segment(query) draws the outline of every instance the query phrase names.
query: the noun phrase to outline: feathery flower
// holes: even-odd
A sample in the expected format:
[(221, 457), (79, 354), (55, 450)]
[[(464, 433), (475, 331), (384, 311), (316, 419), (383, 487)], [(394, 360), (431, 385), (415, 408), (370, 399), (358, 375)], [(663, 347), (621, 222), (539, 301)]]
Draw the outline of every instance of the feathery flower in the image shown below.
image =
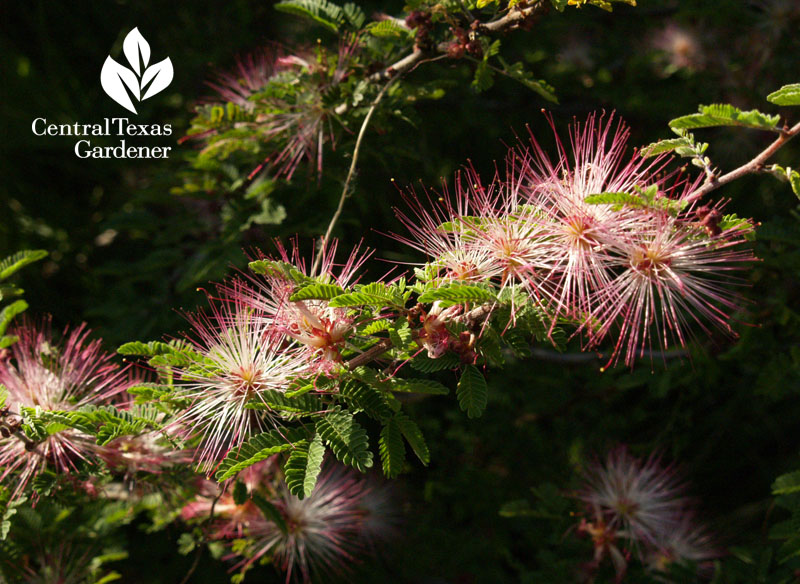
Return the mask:
[(391, 234), (394, 239), (425, 254), (438, 269), (437, 277), (450, 281), (462, 282), (485, 281), (496, 273), (496, 263), (491, 250), (475, 245), (473, 236), (474, 228), (470, 228), (469, 218), (479, 217), (482, 211), (481, 202), (473, 196), (474, 190), (479, 188), (480, 180), (474, 170), (468, 169), (465, 174), (460, 173), (456, 176), (454, 192), (452, 196), (447, 185), (443, 185), (443, 194), (435, 199), (425, 190), (425, 202), (413, 192), (402, 195), (410, 211), (409, 215), (395, 207), (395, 214), (409, 232), (410, 236)]
[(583, 488), (578, 493), (578, 498), (585, 503), (590, 514), (621, 536), (642, 544), (653, 545), (662, 539), (665, 534), (675, 527), (679, 516), (688, 501), (683, 497), (684, 487), (678, 480), (673, 467), (663, 467), (658, 458), (652, 456), (645, 461), (635, 458), (624, 448), (617, 448), (609, 453), (605, 461), (594, 463), (587, 471)]
[(272, 520), (264, 519), (249, 527), (248, 534), (253, 541), (251, 556), (241, 564), (246, 567), (268, 554), (273, 557), (276, 565), (286, 572), (286, 583), (291, 582), (293, 575), (309, 583), (312, 573), (341, 572), (365, 550), (371, 538), (375, 538), (387, 523), (375, 515), (387, 509), (380, 501), (370, 502), (375, 486), (369, 484), (366, 478), (340, 466), (324, 468), (311, 496), (301, 500), (288, 492), (282, 483), (278, 488), (278, 499), (272, 502), (284, 518), (287, 530), (283, 531)]
[(636, 231), (647, 214), (640, 209), (612, 209), (611, 205), (588, 204), (584, 200), (590, 195), (605, 192), (633, 192), (635, 188), (659, 183), (653, 177), (662, 165), (660, 159), (649, 162), (635, 153), (627, 162), (625, 156), (629, 131), (621, 121), (615, 124), (613, 114), (607, 120), (591, 114), (584, 124), (575, 123), (570, 132), (571, 154), (558, 137), (551, 118), (550, 123), (556, 137), (558, 160), (553, 163), (530, 132), (530, 146), (521, 146), (509, 153), (509, 184), (522, 192), (521, 196), (534, 211), (527, 220), (538, 222), (550, 267), (545, 277), (540, 277), (531, 283), (547, 300), (555, 319), (561, 317), (583, 320), (592, 312), (591, 299), (593, 292), (604, 287), (611, 278), (611, 253), (618, 238), (630, 231)]
[[(251, 139), (255, 142), (269, 142), (270, 154), (250, 174), (251, 178), (269, 165), (278, 175), (290, 180), (302, 160), (306, 159), (315, 164), (317, 175), (322, 171), (324, 142), (333, 142), (332, 120), (335, 116), (326, 99), (326, 95), (346, 78), (353, 63), (358, 44), (353, 40), (341, 43), (338, 53), (333, 55), (321, 47), (308, 54), (286, 55), (276, 49), (265, 49), (258, 53), (239, 59), (234, 71), (218, 73), (208, 85), (217, 91), (217, 99), (208, 100), (212, 103), (220, 100), (238, 105), (248, 114), (245, 119), (236, 121), (237, 139), (241, 139), (243, 127), (253, 130)], [(212, 127), (206, 130), (201, 129), (191, 136), (208, 140), (207, 148), (214, 148), (219, 129)]]
[(631, 231), (617, 242), (615, 263), (616, 276), (597, 292), (595, 315), (600, 325), (599, 337), (603, 336), (614, 327), (619, 326), (618, 336), (611, 361), (616, 361), (622, 354), (626, 364), (630, 365), (655, 343), (664, 351), (671, 346), (685, 346), (692, 324), (710, 336), (713, 328), (735, 337), (729, 322), (740, 301), (732, 286), (738, 284), (730, 272), (743, 269), (754, 259), (750, 249), (741, 249), (748, 231), (737, 226), (711, 233), (701, 225), (664, 213), (652, 215), (648, 224)]
[(194, 329), (194, 335), (188, 339), (199, 356), (189, 364), (174, 368), (181, 397), (191, 402), (174, 423), (187, 437), (200, 436), (201, 440), (196, 456), (205, 472), (210, 472), (223, 455), (241, 443), (254, 431), (262, 430), (267, 424), (276, 425), (276, 421), (268, 408), (264, 413), (248, 408), (248, 403), (268, 405), (263, 395), (271, 391), (284, 392), (294, 378), (303, 372), (306, 366), (303, 356), (297, 349), (265, 328), (264, 315), (238, 301), (228, 301), (216, 305), (212, 303), (210, 313), (199, 313), (187, 317)]
[[(38, 408), (47, 411), (74, 411), (84, 406), (109, 404), (132, 384), (127, 369), (112, 362), (112, 355), (101, 350), (101, 340), (89, 340), (90, 331), (84, 323), (71, 331), (65, 329), (60, 342), (54, 341), (49, 320), (36, 325), (26, 320), (12, 331), (20, 340), (10, 348), (10, 356), (0, 364), (0, 382), (8, 391), (7, 406), (11, 415), (20, 416), (23, 407)], [(80, 460), (93, 460), (102, 450), (92, 437), (70, 428), (52, 434), (39, 443), (28, 447), (14, 434), (0, 439), (0, 481), (12, 477), (16, 479), (15, 496), (21, 492), (30, 479), (50, 465), (59, 473), (70, 473)]]
[[(332, 374), (341, 366), (341, 351), (359, 323), (354, 317), (348, 315), (348, 308), (330, 307), (327, 300), (318, 299), (289, 301), (296, 284), (280, 273), (274, 272), (261, 276), (247, 276), (247, 281), (237, 281), (221, 288), (225, 298), (253, 308), (260, 315), (265, 326), (275, 333), (293, 340), (301, 345), (310, 371)], [(317, 278), (326, 283), (334, 284), (344, 289), (358, 281), (358, 271), (371, 254), (370, 250), (361, 251), (360, 246), (355, 247), (343, 265), (335, 263), (337, 244), (335, 240), (317, 253), (322, 254)], [(291, 254), (278, 243), (280, 261), (292, 264), (301, 274), (310, 275), (299, 253), (297, 243), (293, 242)]]
[(693, 513), (685, 513), (675, 527), (662, 535), (645, 559), (648, 566), (658, 572), (665, 572), (672, 563), (684, 564), (689, 562), (696, 565), (701, 573), (707, 572), (711, 566), (710, 562), (721, 555), (719, 548), (715, 546), (713, 537), (703, 525), (697, 523)]

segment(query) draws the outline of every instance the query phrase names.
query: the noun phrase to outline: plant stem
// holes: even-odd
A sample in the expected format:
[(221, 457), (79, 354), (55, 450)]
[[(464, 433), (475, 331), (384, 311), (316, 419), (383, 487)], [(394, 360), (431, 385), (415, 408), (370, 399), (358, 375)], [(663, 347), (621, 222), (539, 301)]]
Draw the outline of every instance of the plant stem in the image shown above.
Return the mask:
[(796, 123), (792, 128), (782, 131), (779, 137), (764, 150), (749, 162), (725, 174), (718, 178), (713, 177), (706, 181), (703, 186), (693, 193), (692, 198), (698, 199), (719, 188), (748, 174), (753, 174), (761, 171), (768, 159), (772, 156), (790, 140), (800, 133), (800, 123)]
[[(339, 201), (337, 208), (328, 226), (321, 243), (321, 250), (325, 249), (334, 227), (342, 212), (346, 198), (349, 197), (350, 185), (354, 176), (363, 138), (371, 118), (375, 110), (382, 99), (393, 80), (389, 80), (383, 87), (371, 104), (359, 131), (354, 149), (350, 166)], [(321, 251), (316, 256), (310, 273), (312, 277), (315, 275), (321, 261), (323, 255)]]
[(393, 345), (390, 339), (386, 338), (381, 340), (375, 345), (366, 350), (362, 353), (354, 357), (347, 362), (347, 366), (348, 370), (352, 370), (359, 366), (369, 362), (376, 358), (388, 350)]

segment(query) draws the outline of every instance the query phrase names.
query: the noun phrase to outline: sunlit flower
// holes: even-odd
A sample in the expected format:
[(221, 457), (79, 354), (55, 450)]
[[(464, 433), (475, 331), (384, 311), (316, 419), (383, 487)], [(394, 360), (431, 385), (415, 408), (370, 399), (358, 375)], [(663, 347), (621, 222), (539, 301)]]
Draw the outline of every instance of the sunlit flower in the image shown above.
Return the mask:
[(734, 287), (742, 284), (733, 277), (732, 271), (744, 269), (753, 260), (752, 251), (742, 248), (747, 230), (740, 227), (732, 227), (717, 233), (709, 233), (702, 227), (664, 213), (651, 216), (649, 225), (642, 225), (617, 243), (616, 276), (597, 292), (596, 318), (601, 325), (600, 337), (612, 329), (618, 335), (611, 361), (623, 354), (625, 363), (629, 365), (654, 347), (664, 350), (673, 346), (685, 346), (692, 327), (697, 327), (710, 337), (713, 328), (731, 336), (735, 335), (730, 325), (731, 314), (738, 309), (741, 300)]
[[(264, 327), (264, 315), (240, 302), (230, 301), (211, 305), (210, 313), (200, 313), (188, 316), (194, 332), (188, 339), (199, 356), (187, 365), (174, 367), (180, 396), (191, 402), (174, 423), (189, 437), (199, 436), (201, 441), (196, 455), (205, 471), (210, 472), (223, 455), (240, 444), (254, 431), (261, 431), (268, 425), (278, 425), (265, 397), (270, 392), (285, 392), (291, 381), (305, 369), (306, 364), (301, 353)], [(263, 411), (247, 408), (250, 403), (263, 406)]]
[[(15, 328), (12, 333), (20, 338), (11, 348), (10, 357), (0, 364), (0, 382), (8, 391), (6, 419), (18, 418), (24, 408), (39, 408), (45, 411), (73, 411), (85, 406), (109, 404), (132, 383), (127, 371), (112, 361), (112, 355), (101, 350), (101, 340), (89, 340), (90, 331), (84, 324), (71, 331), (65, 329), (62, 341), (54, 341), (49, 318), (37, 326), (28, 321)], [(68, 473), (75, 469), (79, 461), (93, 461), (102, 448), (97, 445), (94, 438), (74, 429), (66, 428), (48, 436), (38, 443), (23, 441), (16, 433), (0, 439), (0, 464), (2, 481), (10, 477), (17, 481), (13, 492), (18, 495), (33, 477), (50, 465), (59, 473)]]
[[(309, 370), (318, 372), (333, 373), (340, 367), (342, 350), (358, 324), (356, 318), (348, 314), (348, 308), (329, 306), (328, 300), (318, 299), (291, 301), (290, 297), (297, 285), (278, 270), (262, 276), (248, 276), (246, 281), (241, 280), (222, 288), (226, 298), (253, 308), (261, 317), (264, 324), (270, 331), (296, 341), (303, 348)], [(334, 262), (338, 242), (334, 241), (318, 252), (321, 256), (316, 275), (323, 282), (336, 285), (343, 289), (357, 282), (360, 269), (372, 252), (356, 246), (342, 265)], [(307, 277), (309, 272), (294, 242), (291, 254), (279, 244), (279, 258), (290, 265)]]
[(558, 158), (554, 164), (531, 133), (529, 146), (523, 145), (510, 153), (512, 171), (509, 184), (524, 194), (523, 200), (535, 210), (522, 219), (537, 223), (540, 234), (542, 252), (548, 259), (547, 271), (529, 282), (548, 303), (548, 307), (556, 319), (562, 316), (580, 321), (592, 313), (591, 299), (594, 292), (606, 286), (611, 278), (612, 252), (618, 239), (631, 231), (636, 231), (647, 218), (647, 212), (630, 208), (612, 209), (611, 205), (587, 204), (585, 200), (588, 196), (605, 192), (629, 192), (655, 182), (654, 173), (661, 164), (659, 160), (648, 162), (636, 153), (626, 160), (626, 147), (629, 135), (627, 127), (619, 121), (614, 122), (613, 114), (607, 118), (590, 115), (585, 124), (576, 123), (570, 130), (570, 153), (556, 135)]
[(393, 238), (423, 253), (438, 269), (437, 277), (446, 281), (469, 282), (486, 280), (494, 274), (496, 263), (491, 250), (474, 244), (474, 228), (470, 227), (468, 218), (480, 217), (482, 210), (480, 206), (481, 202), (472, 196), (475, 188), (480, 188), (479, 179), (474, 171), (468, 170), (464, 175), (458, 173), (452, 195), (446, 184), (440, 197), (426, 191), (424, 200), (413, 192), (403, 195), (410, 213), (395, 208), (395, 214), (409, 232), (410, 236), (392, 234)]

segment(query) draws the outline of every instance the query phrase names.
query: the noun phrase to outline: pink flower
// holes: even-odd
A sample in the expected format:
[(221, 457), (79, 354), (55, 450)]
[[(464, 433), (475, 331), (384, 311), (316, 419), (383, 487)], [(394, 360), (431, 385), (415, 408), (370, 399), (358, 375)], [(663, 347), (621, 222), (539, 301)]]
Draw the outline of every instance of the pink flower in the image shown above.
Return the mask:
[[(101, 340), (88, 340), (90, 330), (83, 324), (71, 331), (65, 329), (61, 341), (54, 341), (49, 317), (37, 326), (27, 320), (11, 332), (20, 338), (11, 348), (10, 357), (0, 364), (0, 382), (8, 392), (7, 406), (12, 417), (19, 417), (23, 408), (39, 408), (45, 411), (74, 411), (84, 406), (109, 404), (132, 384), (126, 368), (112, 362), (112, 355), (101, 350)], [(104, 449), (97, 445), (93, 437), (71, 428), (66, 428), (48, 436), (37, 444), (32, 443), (28, 446), (15, 434), (0, 439), (0, 479), (5, 480), (11, 477), (15, 479), (14, 496), (18, 495), (32, 478), (47, 467), (53, 467), (58, 473), (68, 473), (75, 469), (79, 461), (93, 461)]]
[(754, 260), (751, 250), (741, 248), (748, 230), (736, 226), (717, 232), (687, 220), (686, 216), (674, 217), (666, 213), (652, 214), (647, 222), (617, 241), (614, 261), (615, 277), (596, 293), (594, 314), (599, 324), (599, 338), (618, 327), (617, 338), (611, 361), (616, 361), (622, 354), (626, 364), (631, 365), (655, 345), (663, 351), (672, 346), (685, 346), (692, 327), (696, 327), (710, 337), (714, 329), (735, 337), (729, 323), (733, 312), (739, 307), (740, 299), (733, 286), (742, 284), (732, 276), (732, 272), (743, 269)]
[(583, 321), (593, 310), (591, 299), (595, 291), (606, 286), (612, 277), (612, 251), (618, 239), (628, 233), (639, 229), (647, 214), (632, 208), (613, 209), (611, 205), (588, 204), (584, 200), (590, 195), (606, 192), (632, 192), (637, 188), (660, 183), (653, 177), (662, 165), (660, 159), (648, 162), (636, 153), (628, 160), (625, 156), (629, 130), (619, 120), (615, 125), (613, 114), (606, 120), (591, 114), (584, 125), (576, 123), (570, 131), (571, 153), (567, 150), (556, 134), (557, 159), (554, 164), (530, 133), (530, 147), (522, 146), (510, 153), (510, 182), (525, 195), (521, 196), (534, 211), (523, 219), (538, 223), (543, 243), (543, 253), (549, 259), (548, 271), (529, 283), (545, 298), (555, 320), (562, 317)]
[[(218, 73), (209, 85), (217, 91), (219, 100), (237, 105), (249, 114), (242, 119), (231, 120), (231, 128), (252, 130), (248, 139), (253, 142), (252, 151), (259, 152), (266, 142), (270, 154), (249, 174), (251, 178), (267, 166), (290, 181), (301, 161), (307, 160), (313, 164), (318, 174), (322, 172), (324, 143), (333, 141), (333, 121), (335, 116), (326, 99), (327, 94), (348, 77), (353, 61), (353, 57), (359, 46), (355, 41), (342, 43), (337, 54), (333, 57), (324, 48), (298, 55), (285, 55), (281, 51), (270, 49), (239, 59), (233, 72)], [(205, 153), (216, 149), (218, 140), (226, 140), (220, 129), (213, 127), (206, 131), (198, 130), (194, 137), (206, 140)], [(242, 133), (238, 132), (237, 136), (241, 141)]]
[(669, 569), (669, 565), (673, 563), (684, 564), (690, 562), (696, 565), (701, 573), (713, 572), (711, 560), (720, 557), (722, 554), (719, 548), (715, 545), (713, 537), (703, 525), (697, 523), (693, 513), (686, 513), (674, 528), (663, 534), (645, 559), (648, 566), (658, 572), (663, 572)]
[(324, 469), (311, 496), (301, 500), (288, 492), (282, 482), (278, 489), (277, 499), (272, 502), (285, 520), (285, 531), (272, 520), (264, 518), (248, 528), (248, 536), (253, 540), (247, 559), (240, 564), (246, 568), (265, 555), (271, 556), (275, 564), (286, 573), (287, 584), (295, 576), (310, 583), (312, 575), (327, 572), (342, 572), (364, 552), (369, 543), (384, 537), (392, 521), (384, 515), (388, 509), (380, 493), (366, 478), (337, 465)]
[(624, 448), (617, 448), (609, 453), (605, 461), (595, 463), (587, 470), (583, 486), (577, 495), (586, 505), (588, 511), (598, 524), (603, 523), (607, 529), (638, 544), (654, 545), (675, 527), (687, 502), (683, 496), (684, 488), (677, 478), (673, 468), (662, 466), (659, 459), (652, 456), (645, 461), (635, 458)]
[[(267, 425), (278, 426), (277, 418), (270, 410), (266, 397), (267, 392), (285, 392), (293, 379), (304, 371), (306, 365), (303, 354), (264, 327), (264, 315), (238, 301), (228, 302), (218, 305), (212, 304), (210, 312), (187, 316), (195, 332), (189, 339), (198, 356), (190, 364), (173, 368), (177, 378), (175, 383), (181, 396), (191, 402), (174, 423), (188, 438), (199, 437), (200, 443), (196, 456), (205, 472), (211, 472), (218, 461), (231, 449), (239, 445), (255, 431), (262, 431)], [(247, 407), (251, 404), (261, 404), (267, 408), (261, 412)]]
[[(361, 321), (348, 314), (349, 308), (331, 307), (327, 300), (317, 299), (291, 301), (290, 297), (297, 284), (278, 271), (262, 276), (247, 276), (247, 281), (240, 280), (222, 288), (224, 298), (233, 302), (239, 302), (256, 310), (265, 326), (275, 333), (299, 343), (306, 359), (309, 371), (333, 374), (341, 367), (341, 350), (347, 346), (347, 341)], [(325, 283), (334, 284), (344, 289), (356, 282), (361, 267), (371, 254), (370, 250), (361, 251), (359, 246), (353, 249), (343, 265), (334, 262), (338, 242), (333, 241), (326, 248), (319, 251), (322, 255), (316, 279)], [(279, 244), (279, 260), (289, 264), (305, 276), (310, 274), (301, 258), (295, 241), (291, 254)]]
[(395, 214), (408, 230), (411, 236), (392, 234), (393, 238), (423, 253), (437, 269), (437, 277), (447, 281), (469, 282), (486, 280), (496, 272), (496, 265), (491, 250), (474, 245), (473, 230), (470, 226), (470, 218), (479, 218), (481, 213), (480, 202), (473, 195), (475, 189), (480, 187), (479, 179), (472, 169), (457, 175), (453, 196), (445, 184), (442, 195), (438, 197), (426, 191), (424, 201), (413, 192), (403, 195), (411, 214), (395, 209)]

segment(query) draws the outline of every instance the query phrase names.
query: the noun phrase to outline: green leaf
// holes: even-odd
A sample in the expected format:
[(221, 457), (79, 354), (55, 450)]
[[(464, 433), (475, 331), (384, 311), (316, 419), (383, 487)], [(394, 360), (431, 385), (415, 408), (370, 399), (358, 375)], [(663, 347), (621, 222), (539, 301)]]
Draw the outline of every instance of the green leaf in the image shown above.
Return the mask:
[(755, 110), (743, 111), (729, 104), (714, 104), (705, 106), (700, 106), (698, 114), (693, 114), (673, 119), (669, 124), (672, 129), (688, 129), (723, 126), (736, 126), (767, 130), (779, 130), (780, 116), (776, 115), (772, 116)]
[(659, 141), (642, 148), (641, 153), (642, 157), (647, 158), (675, 150), (679, 148), (688, 147), (692, 147), (692, 142), (688, 139), (682, 136), (681, 138), (669, 139)]
[(779, 476), (772, 485), (772, 491), (773, 495), (783, 495), (800, 492), (800, 471), (794, 471), (794, 472)]
[(293, 302), (312, 299), (323, 299), (327, 300), (340, 295), (344, 292), (339, 286), (330, 284), (314, 283), (315, 284), (310, 284), (296, 291), (290, 296), (289, 300)]
[(425, 465), (429, 464), (430, 460), (430, 453), (422, 433), (417, 424), (411, 418), (399, 411), (394, 418), (401, 432), (421, 462)]
[(381, 459), (384, 475), (389, 478), (394, 478), (399, 475), (402, 470), (405, 459), (405, 450), (400, 429), (398, 424), (395, 418), (389, 418), (382, 427), (379, 442), (379, 452)]
[(296, 444), (295, 448), (290, 454), (284, 466), (284, 470), (287, 486), (290, 492), (301, 499), (310, 496), (313, 492), (324, 459), (325, 449), (321, 436), (317, 433), (310, 443), (304, 440)]
[(342, 383), (339, 388), (339, 394), (350, 409), (363, 411), (372, 418), (380, 421), (392, 416), (393, 410), (389, 405), (385, 396), (380, 390), (361, 381), (352, 379)]
[(413, 340), (413, 333), (407, 321), (405, 320), (396, 328), (389, 328), (388, 330), (389, 336), (394, 346), (402, 350), (408, 349)]
[(326, 0), (285, 0), (274, 5), (276, 10), (296, 15), (310, 19), (314, 21), (335, 33), (338, 32), (339, 28), (344, 22), (345, 18), (345, 14), (342, 8)]
[(382, 283), (374, 283), (361, 287), (358, 291), (337, 296), (329, 301), (329, 306), (334, 307), (346, 307), (366, 305), (371, 305), (381, 307), (402, 304), (402, 298), (395, 295)]
[(449, 388), (441, 383), (432, 380), (412, 378), (393, 378), (391, 381), (391, 388), (393, 392), (414, 393), (433, 395), (445, 395), (449, 394)]
[(782, 87), (778, 90), (768, 95), (767, 100), (777, 105), (784, 106), (793, 106), (800, 105), (800, 84), (790, 84)]
[(461, 362), (459, 357), (452, 353), (447, 353), (438, 358), (433, 359), (423, 352), (416, 356), (411, 362), (411, 367), (416, 370), (424, 373), (428, 373), (448, 369), (454, 369), (458, 367)]
[(343, 6), (343, 11), (346, 21), (350, 24), (353, 29), (358, 30), (363, 26), (366, 16), (364, 12), (359, 5), (353, 2), (348, 2)]
[(0, 335), (3, 335), (11, 321), (14, 317), (23, 312), (30, 306), (23, 300), (18, 300), (4, 307), (0, 313)]
[(485, 302), (493, 302), (497, 300), (496, 294), (484, 286), (471, 285), (453, 284), (432, 289), (425, 292), (419, 296), (418, 301), (422, 303), (431, 303), (437, 301), (445, 301), (449, 304), (460, 304), (466, 302), (484, 303)]
[(233, 490), (233, 500), (236, 505), (241, 505), (245, 503), (248, 497), (248, 490), (246, 485), (242, 481), (236, 480)]
[(411, 34), (410, 30), (402, 26), (393, 20), (388, 19), (377, 22), (372, 22), (367, 25), (365, 29), (366, 32), (371, 35), (380, 38), (407, 38)]
[(480, 92), (485, 91), (493, 86), (494, 82), (494, 72), (486, 61), (481, 61), (477, 65), (471, 85), (473, 88)]
[(44, 258), (48, 256), (48, 252), (44, 250), (23, 250), (5, 258), (0, 263), (0, 281), (4, 280), (12, 275), (25, 266)]
[(234, 476), (239, 472), (273, 455), (293, 448), (294, 443), (302, 439), (302, 431), (295, 429), (276, 429), (253, 436), (238, 447), (231, 450), (219, 466), (215, 476), (218, 482), (224, 481)]
[(461, 409), (467, 413), (468, 418), (475, 418), (481, 416), (486, 406), (488, 398), (488, 390), (486, 382), (482, 374), (476, 366), (472, 365), (466, 365), (457, 386), (457, 397)]
[(257, 260), (249, 263), (248, 266), (250, 270), (257, 274), (266, 275), (281, 278), (296, 284), (305, 285), (316, 282), (313, 279), (305, 275), (295, 266), (286, 262), (271, 260)]
[(373, 456), (369, 448), (367, 433), (355, 420), (352, 414), (346, 410), (342, 410), (337, 407), (319, 419), (316, 424), (316, 430), (338, 459), (345, 464), (352, 466), (363, 472), (373, 464)]

